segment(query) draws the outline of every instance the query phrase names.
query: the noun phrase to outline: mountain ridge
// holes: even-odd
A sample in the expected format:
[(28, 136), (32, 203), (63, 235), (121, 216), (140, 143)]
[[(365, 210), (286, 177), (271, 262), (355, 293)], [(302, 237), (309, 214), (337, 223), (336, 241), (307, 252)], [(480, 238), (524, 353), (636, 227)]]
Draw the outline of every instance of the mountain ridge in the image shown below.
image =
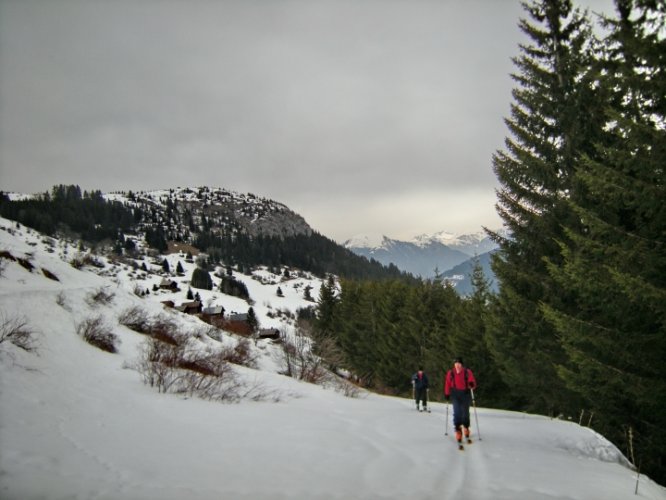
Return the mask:
[(138, 241), (144, 241), (156, 251), (166, 251), (170, 242), (189, 244), (204, 252), (214, 262), (245, 266), (264, 264), (271, 266), (284, 265), (298, 267), (321, 276), (329, 273), (350, 278), (367, 279), (414, 279), (396, 267), (363, 258), (313, 230), (302, 216), (288, 208), (285, 204), (249, 193), (243, 194), (222, 188), (176, 188), (146, 191), (117, 191), (107, 194), (97, 191), (82, 193), (80, 187), (59, 185), (50, 192), (34, 195), (0, 193), (0, 214), (49, 235), (64, 233), (98, 245), (112, 246), (117, 254), (132, 250)]
[[(375, 234), (359, 234), (345, 241), (344, 246), (353, 252), (369, 259), (374, 259), (384, 265), (393, 264), (401, 270), (427, 279), (445, 277), (457, 275), (449, 281), (455, 286), (461, 279), (457, 274), (450, 271), (459, 266), (463, 266), (481, 256), (496, 250), (498, 246), (488, 235), (484, 230), (470, 233), (454, 233), (446, 231), (441, 231), (431, 234), (420, 234), (409, 240), (402, 240), (392, 239), (384, 235), (380, 237)], [(495, 279), (489, 266), (483, 266), (486, 277), (490, 280)], [(504, 230), (495, 230), (502, 235)]]

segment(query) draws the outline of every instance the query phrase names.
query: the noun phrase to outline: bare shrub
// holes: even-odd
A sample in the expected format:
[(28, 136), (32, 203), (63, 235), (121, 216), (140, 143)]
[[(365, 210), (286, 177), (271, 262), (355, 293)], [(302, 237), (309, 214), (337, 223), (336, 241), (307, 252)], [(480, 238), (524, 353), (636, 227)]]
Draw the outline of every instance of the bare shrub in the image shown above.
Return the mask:
[(78, 254), (70, 261), (70, 265), (76, 269), (80, 269), (86, 266), (90, 266), (98, 268), (104, 268), (105, 266), (104, 262), (94, 255), (87, 253), (85, 254)]
[(234, 347), (226, 346), (222, 348), (222, 356), (225, 361), (235, 364), (252, 368), (256, 368), (256, 363), (257, 357), (252, 349), (250, 341), (246, 339), (241, 339)]
[(136, 366), (145, 383), (163, 393), (169, 392), (186, 394), (190, 396), (196, 396), (203, 399), (221, 401), (237, 401), (241, 396), (240, 389), (242, 385), (237, 378), (230, 364), (224, 360), (224, 355), (223, 351), (209, 352), (198, 352), (186, 351), (184, 343), (174, 345), (163, 342), (154, 337), (149, 337), (141, 348), (139, 361)]
[(195, 396), (202, 399), (218, 401), (236, 401), (240, 399), (239, 390), (240, 385), (231, 370), (225, 377), (209, 375), (191, 371), (186, 371), (180, 380), (179, 391), (185, 393), (191, 397)]
[(168, 392), (181, 374), (176, 370), (178, 357), (180, 356), (177, 346), (172, 345), (151, 337), (146, 340), (142, 345), (140, 351), (140, 357), (136, 367), (137, 371), (141, 374), (144, 382), (152, 387), (157, 388), (158, 392)]
[(66, 298), (64, 291), (60, 291), (56, 296), (56, 304), (65, 309), (68, 309)]
[(146, 334), (150, 332), (151, 327), (150, 320), (146, 311), (139, 306), (133, 306), (124, 310), (120, 315), (118, 319), (119, 323), (138, 333)]
[(239, 398), (244, 400), (261, 401), (265, 401), (269, 400), (276, 403), (281, 401), (284, 395), (280, 391), (273, 389), (267, 389), (263, 384), (256, 382), (251, 383), (247, 383), (240, 387), (239, 385)]
[(0, 253), (0, 259), (4, 259), (12, 261), (16, 261), (16, 259), (9, 251), (5, 250), (1, 250)]
[(336, 391), (341, 393), (345, 396), (351, 398), (358, 398), (362, 393), (361, 389), (356, 385), (349, 381), (342, 378), (335, 378), (336, 382), (335, 387)]
[(45, 277), (54, 281), (60, 281), (58, 277), (53, 273), (47, 269), (45, 268), (41, 268), (43, 273)]
[(92, 292), (86, 297), (86, 301), (90, 307), (94, 307), (98, 305), (106, 305), (110, 304), (113, 300), (115, 296), (114, 292), (109, 292), (106, 287), (103, 286)]
[(311, 383), (319, 384), (326, 380), (328, 376), (328, 371), (324, 368), (322, 358), (313, 353), (311, 340), (304, 335), (297, 333), (293, 341), (282, 335), (282, 360), (284, 368), (283, 373), (288, 376)]
[(23, 267), (30, 272), (32, 272), (33, 271), (35, 266), (32, 264), (28, 258), (17, 258), (17, 262)]
[(199, 340), (204, 341), (207, 337), (219, 341), (221, 340), (221, 332), (218, 328), (210, 324), (206, 324), (194, 330), (191, 335), (195, 338)]
[(117, 352), (116, 345), (118, 338), (105, 323), (100, 315), (95, 317), (87, 318), (77, 325), (76, 329), (78, 334), (85, 340), (96, 347), (107, 352), (113, 353)]
[(222, 330), (212, 325), (208, 325), (200, 330), (199, 335), (205, 335), (218, 342), (222, 341)]
[(74, 268), (78, 270), (82, 269), (84, 267), (84, 263), (83, 259), (79, 256), (76, 256), (70, 260), (70, 265)]
[(23, 316), (7, 316), (4, 312), (0, 312), (0, 345), (6, 342), (8, 342), (19, 348), (32, 353), (37, 352), (37, 340), (35, 331), (29, 327), (27, 318)]
[(175, 320), (163, 314), (154, 317), (150, 325), (148, 334), (157, 340), (176, 346), (183, 344), (187, 338), (186, 334), (180, 332), (177, 324)]

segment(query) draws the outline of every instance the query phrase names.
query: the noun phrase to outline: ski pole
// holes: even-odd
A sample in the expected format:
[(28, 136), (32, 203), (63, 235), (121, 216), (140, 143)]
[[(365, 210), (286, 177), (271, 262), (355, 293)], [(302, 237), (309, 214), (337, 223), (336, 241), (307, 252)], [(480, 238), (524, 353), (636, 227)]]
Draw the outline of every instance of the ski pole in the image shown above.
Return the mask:
[(445, 435), (448, 436), (448, 421), (449, 405), (449, 401), (447, 398), (446, 410), (445, 429)]
[(476, 425), (477, 432), (479, 441), (481, 440), (480, 429), (479, 430), (478, 418), (474, 394), (474, 389), (469, 389), (471, 390), (471, 394), (474, 412)]

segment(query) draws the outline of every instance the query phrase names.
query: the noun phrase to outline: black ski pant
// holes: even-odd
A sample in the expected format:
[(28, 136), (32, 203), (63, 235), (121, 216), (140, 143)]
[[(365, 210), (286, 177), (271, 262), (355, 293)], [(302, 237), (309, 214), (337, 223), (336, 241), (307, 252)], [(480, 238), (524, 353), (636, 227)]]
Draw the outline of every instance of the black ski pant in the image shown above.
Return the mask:
[(453, 422), (455, 430), (460, 430), (461, 425), (469, 429), (470, 426), (470, 413), (471, 395), (469, 391), (463, 390), (452, 390), (451, 395), (451, 399), (453, 406)]
[(427, 388), (415, 388), (414, 393), (416, 406), (419, 407), (419, 401), (420, 403), (421, 401), (423, 409), (427, 407)]

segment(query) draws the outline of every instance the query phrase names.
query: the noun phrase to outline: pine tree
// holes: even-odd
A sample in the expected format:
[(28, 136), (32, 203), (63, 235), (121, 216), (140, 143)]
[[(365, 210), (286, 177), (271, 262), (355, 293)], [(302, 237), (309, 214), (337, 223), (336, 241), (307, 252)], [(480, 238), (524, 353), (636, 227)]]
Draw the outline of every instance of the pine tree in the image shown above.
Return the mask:
[(193, 270), (191, 281), (191, 286), (194, 288), (209, 290), (211, 290), (213, 286), (213, 283), (209, 272), (208, 272), (198, 267)]
[(251, 307), (250, 307), (247, 312), (247, 322), (252, 332), (253, 333), (258, 332), (257, 331), (259, 327), (259, 322), (255, 312), (253, 308)]
[(518, 85), (514, 90), (511, 117), (505, 121), (513, 137), (506, 139), (506, 151), (497, 152), (493, 160), (494, 170), (501, 185), (498, 195), (497, 209), (511, 235), (507, 239), (493, 234), (500, 247), (493, 259), (493, 269), (500, 282), (500, 290), (492, 305), (492, 314), (487, 323), (487, 341), (504, 381), (511, 391), (513, 407), (548, 413), (561, 410), (573, 402), (572, 394), (557, 376), (555, 365), (563, 363), (566, 357), (553, 328), (544, 318), (539, 304), (559, 300), (563, 293), (548, 275), (545, 259), (549, 258), (558, 265), (559, 241), (565, 237), (560, 225), (574, 218), (564, 200), (575, 193), (574, 173), (580, 156), (592, 149), (592, 136), (600, 119), (594, 95), (591, 46), (593, 41), (588, 21), (566, 0), (536, 0), (523, 6), (532, 20), (521, 20), (520, 27), (532, 43), (520, 46), (522, 54), (513, 60), (519, 72), (512, 76)]
[(664, 166), (666, 162), (666, 40), (662, 32), (666, 19), (666, 6), (630, 0), (619, 0), (617, 4), (620, 19), (608, 21), (611, 29), (603, 62), (604, 70), (600, 85), (611, 97), (606, 117), (605, 136), (599, 143), (597, 155), (585, 158), (576, 179), (584, 189), (581, 196), (569, 200), (571, 208), (584, 224), (567, 225), (567, 241), (562, 246), (563, 265), (550, 265), (551, 273), (560, 285), (569, 291), (570, 304), (548, 304), (544, 307), (548, 318), (555, 326), (570, 359), (559, 367), (559, 373), (568, 386), (583, 396), (590, 410), (595, 412), (596, 428), (620, 447), (624, 446), (624, 434), (630, 426), (636, 437), (635, 446), (642, 456), (642, 470), (661, 482), (666, 481), (666, 467), (663, 451), (666, 447), (666, 301), (666, 218)]

